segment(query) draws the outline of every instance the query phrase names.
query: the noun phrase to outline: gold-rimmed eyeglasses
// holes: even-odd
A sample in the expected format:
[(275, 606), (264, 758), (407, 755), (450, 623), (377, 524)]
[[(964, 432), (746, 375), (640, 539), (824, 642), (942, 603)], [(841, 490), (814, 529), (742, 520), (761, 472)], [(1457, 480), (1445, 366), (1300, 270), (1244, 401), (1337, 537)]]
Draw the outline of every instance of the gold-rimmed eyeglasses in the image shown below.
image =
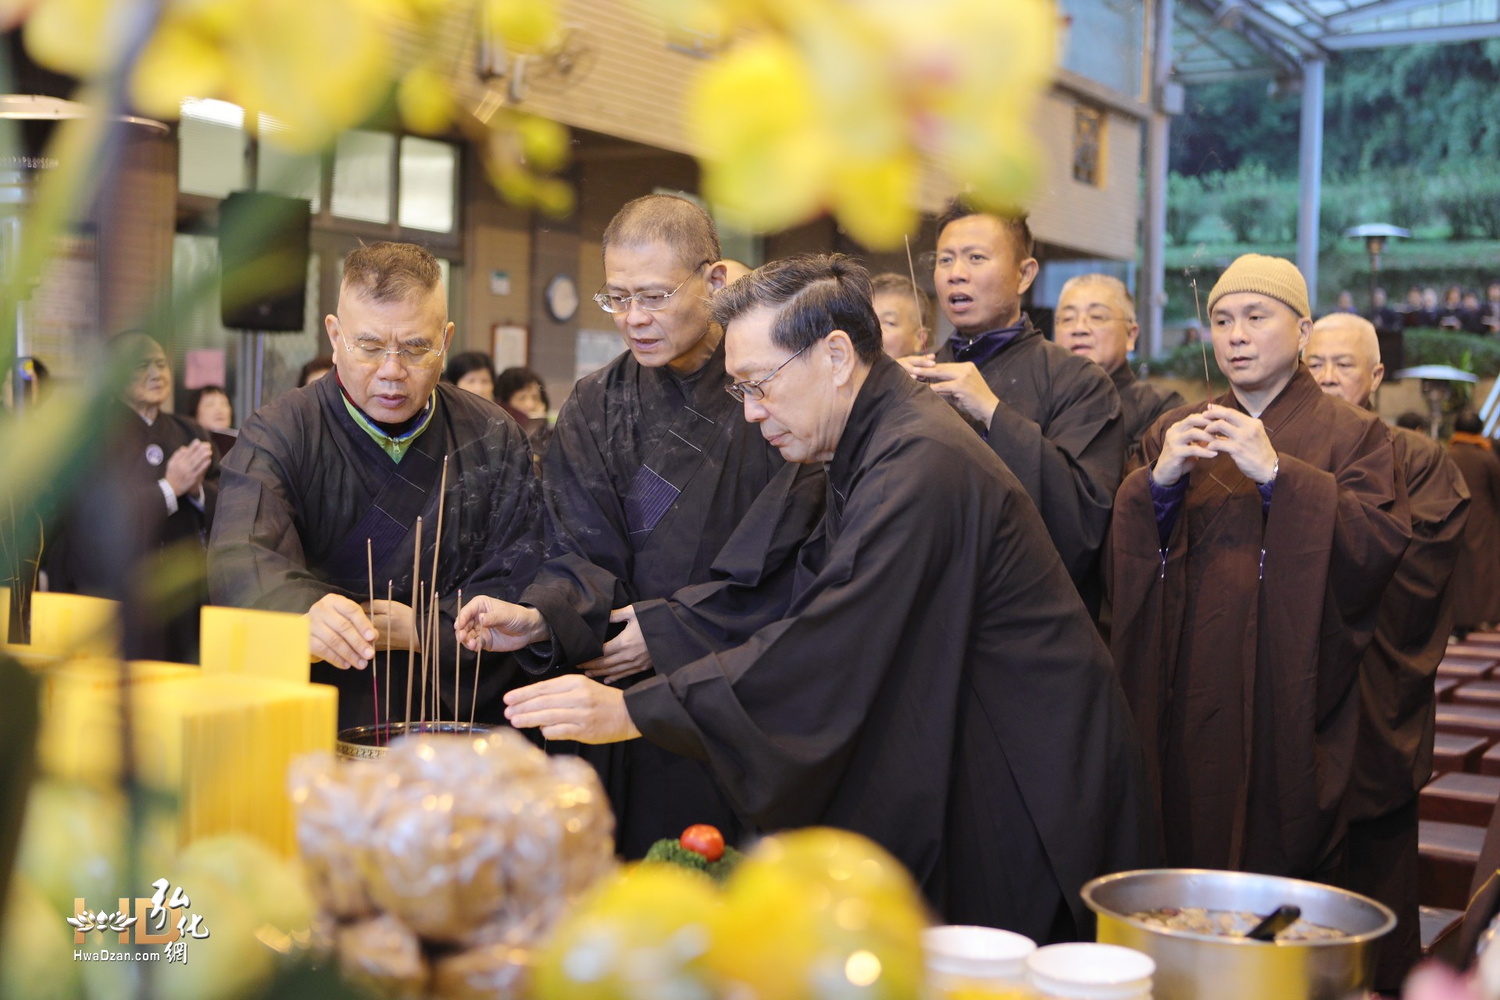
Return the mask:
[(423, 347), (416, 345), (408, 345), (395, 349), (388, 349), (383, 342), (372, 340), (357, 340), (352, 343), (341, 334), (340, 339), (351, 356), (362, 364), (373, 365), (382, 364), (387, 356), (394, 357), (398, 363), (404, 367), (415, 368), (431, 367), (437, 364), (445, 351), (444, 347)]

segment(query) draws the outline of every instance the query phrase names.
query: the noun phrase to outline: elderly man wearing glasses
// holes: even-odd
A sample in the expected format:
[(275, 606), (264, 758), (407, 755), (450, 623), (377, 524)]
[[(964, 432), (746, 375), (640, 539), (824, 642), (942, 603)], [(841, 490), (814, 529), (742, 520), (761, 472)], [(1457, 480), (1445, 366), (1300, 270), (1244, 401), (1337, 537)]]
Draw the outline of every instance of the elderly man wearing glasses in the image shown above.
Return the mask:
[[(472, 664), (458, 672), (465, 689), (454, 691), (452, 627), (457, 591), (520, 595), (543, 556), (540, 497), (525, 434), (499, 406), (439, 380), (453, 331), (437, 260), (416, 245), (384, 242), (360, 247), (346, 258), (336, 313), (325, 318), (335, 373), (272, 401), (247, 420), (223, 472), (220, 499), (210, 546), (210, 586), (213, 603), (307, 614), (315, 679), (338, 686), (341, 727), (407, 715), (407, 648), (425, 646), (418, 623), (436, 614), (438, 641), (426, 660), (449, 666), (433, 674), (441, 715), (468, 715), (476, 697)], [(485, 661), (476, 702), (489, 706), (514, 681), (514, 662), (508, 657)], [(374, 685), (364, 668), (378, 668)]]
[[(805, 256), (769, 263), (715, 299), (714, 313), (727, 328), (727, 363), (739, 414), (791, 463), (827, 463), (828, 509), (799, 554), (792, 604), (741, 644), (683, 662), (659, 661), (657, 674), (623, 693), (582, 676), (552, 678), (507, 694), (511, 724), (557, 739), (658, 748), (707, 764), (735, 806), (762, 831), (822, 823), (864, 833), (908, 865), (944, 922), (1005, 927), (1044, 941), (1092, 938), (1092, 920), (1077, 891), (1095, 875), (1149, 865), (1154, 844), (1141, 753), (1109, 655), (1021, 483), (949, 406), (885, 355), (866, 273), (847, 257)], [(501, 650), (515, 644), (505, 610), (484, 599), (467, 604), (457, 621), (467, 644)], [(695, 617), (698, 605), (678, 595), (676, 613)], [(653, 601), (635, 608), (650, 630)]]
[[(549, 559), (520, 603), (503, 605), (526, 622), (518, 660), (537, 675), (578, 671), (619, 688), (634, 685), (652, 673), (652, 656), (628, 605), (715, 580), (726, 566), (751, 577), (759, 593), (755, 606), (767, 608), (789, 592), (790, 568), (779, 574), (758, 543), (730, 553), (724, 545), (757, 498), (773, 508), (794, 504), (784, 523), (808, 529), (822, 505), (822, 472), (787, 466), (728, 397), (722, 330), (712, 322), (710, 300), (727, 282), (715, 223), (701, 208), (682, 198), (654, 194), (625, 204), (602, 234), (605, 284), (593, 298), (615, 323), (626, 350), (604, 368), (580, 380), (561, 409), (543, 467), (549, 534)], [(648, 743), (581, 749), (600, 772), (617, 817), (617, 846), (626, 857), (640, 858), (657, 838), (674, 837), (692, 823), (714, 823), (733, 842), (744, 829), (705, 766)], [(733, 626), (753, 627), (754, 612), (748, 610)]]

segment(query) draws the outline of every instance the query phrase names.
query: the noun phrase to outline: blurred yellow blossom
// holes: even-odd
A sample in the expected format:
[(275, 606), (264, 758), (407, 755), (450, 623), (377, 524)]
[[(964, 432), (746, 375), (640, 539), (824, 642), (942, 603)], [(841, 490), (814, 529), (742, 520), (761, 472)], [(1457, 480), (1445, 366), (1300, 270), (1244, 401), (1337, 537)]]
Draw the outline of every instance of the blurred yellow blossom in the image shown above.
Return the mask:
[(1055, 67), (1056, 6), (1049, 0), (674, 0), (648, 0), (671, 26), (737, 41), (703, 70), (688, 100), (688, 132), (705, 165), (704, 192), (729, 218), (761, 230), (790, 225), (830, 210), (854, 237), (872, 247), (894, 247), (915, 227), (922, 163), (929, 162), (982, 205), (1009, 206), (1020, 203), (1036, 176), (1037, 155), (1029, 121)]

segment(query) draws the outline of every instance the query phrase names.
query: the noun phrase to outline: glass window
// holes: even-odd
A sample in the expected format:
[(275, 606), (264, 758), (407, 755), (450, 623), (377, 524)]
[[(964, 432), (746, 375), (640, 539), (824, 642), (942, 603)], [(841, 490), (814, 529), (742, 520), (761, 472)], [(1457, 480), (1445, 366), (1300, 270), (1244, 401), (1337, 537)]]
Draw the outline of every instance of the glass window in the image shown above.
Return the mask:
[(1068, 19), (1067, 44), (1062, 60), (1063, 67), (1126, 96), (1139, 97), (1143, 89), (1143, 63), (1145, 48), (1145, 4), (1138, 0), (1061, 0), (1059, 5)]
[(454, 144), (415, 137), (402, 137), (400, 144), (400, 184), (398, 222), (401, 227), (444, 233), (454, 230), (457, 162), (458, 152)]
[(257, 147), (257, 180), (260, 191), (310, 200), (312, 214), (317, 215), (321, 210), (323, 159), (320, 154), (299, 154), (285, 151), (274, 144), (275, 132), (282, 128), (274, 120), (262, 115), (260, 119), (260, 141)]
[(247, 136), (244, 130), (244, 111), (239, 106), (222, 101), (189, 99), (182, 102), (179, 129), (179, 189), (181, 193), (221, 198), (232, 192), (246, 189), (246, 160)]
[(352, 130), (338, 135), (335, 147), (331, 201), (332, 214), (344, 218), (386, 224), (391, 222), (392, 179), (396, 139), (391, 134), (358, 130)]

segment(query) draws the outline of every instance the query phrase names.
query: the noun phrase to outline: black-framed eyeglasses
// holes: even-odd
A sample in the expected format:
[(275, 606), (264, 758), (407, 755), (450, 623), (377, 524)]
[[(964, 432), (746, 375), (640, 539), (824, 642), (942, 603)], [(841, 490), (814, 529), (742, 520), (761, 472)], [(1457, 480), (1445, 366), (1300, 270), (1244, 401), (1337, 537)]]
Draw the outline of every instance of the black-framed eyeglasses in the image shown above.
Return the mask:
[(628, 312), (633, 301), (647, 312), (656, 312), (665, 309), (673, 296), (699, 273), (704, 266), (714, 262), (710, 260), (704, 260), (694, 268), (692, 273), (669, 292), (650, 290), (626, 294), (613, 293), (602, 290), (594, 295), (593, 299), (605, 313), (620, 314)]
[(772, 380), (784, 368), (813, 345), (809, 343), (779, 365), (768, 375), (761, 379), (736, 382), (725, 387), (725, 391), (737, 401), (742, 403), (748, 400), (759, 400), (764, 398), (764, 385)]

